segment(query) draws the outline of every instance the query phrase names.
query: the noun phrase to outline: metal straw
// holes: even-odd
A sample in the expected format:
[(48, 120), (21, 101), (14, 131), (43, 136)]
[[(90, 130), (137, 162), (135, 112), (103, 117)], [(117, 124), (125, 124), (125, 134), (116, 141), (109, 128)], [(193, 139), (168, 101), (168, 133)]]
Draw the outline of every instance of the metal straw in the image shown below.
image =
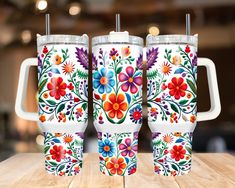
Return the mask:
[(186, 14), (186, 35), (190, 35), (190, 14)]
[(120, 14), (116, 14), (116, 32), (120, 32)]
[(46, 35), (50, 35), (50, 14), (46, 14), (45, 17), (45, 21), (46, 31)]

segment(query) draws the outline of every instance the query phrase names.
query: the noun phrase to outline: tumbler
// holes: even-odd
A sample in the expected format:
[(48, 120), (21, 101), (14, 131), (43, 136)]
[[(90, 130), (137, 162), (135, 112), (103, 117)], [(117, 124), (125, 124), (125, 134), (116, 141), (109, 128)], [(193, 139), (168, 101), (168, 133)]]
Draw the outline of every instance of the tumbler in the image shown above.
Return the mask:
[(117, 175), (123, 176), (132, 174), (136, 172), (137, 164), (138, 134), (139, 131), (142, 124), (142, 91), (143, 39), (136, 36), (132, 36), (127, 32), (112, 32), (108, 35), (94, 37), (92, 40), (92, 58), (93, 80), (93, 117), (94, 125), (98, 133), (98, 148), (100, 163), (100, 170), (103, 174), (112, 176)]
[[(146, 40), (147, 44), (147, 95), (148, 117), (148, 124), (152, 133), (152, 138), (154, 165), (154, 169), (155, 173), (167, 176), (174, 176), (186, 174), (190, 171), (192, 158), (192, 138), (194, 129), (197, 121), (203, 121), (216, 118), (219, 114), (221, 109), (215, 68), (214, 64), (210, 59), (197, 57), (197, 47), (198, 39), (197, 35), (193, 36), (189, 35), (166, 35), (158, 36), (148, 35)], [(211, 108), (208, 112), (197, 113), (197, 66), (205, 66), (207, 71)]]
[[(86, 35), (79, 36), (71, 35), (45, 35), (37, 38), (37, 58), (29, 58), (24, 60), (21, 66), (16, 100), (15, 109), (17, 115), (26, 120), (38, 121), (39, 126), (43, 133), (45, 138), (44, 143), (45, 165), (46, 170), (50, 174), (62, 176), (70, 176), (78, 174), (81, 170), (82, 166), (84, 132), (86, 128), (88, 120), (88, 112), (87, 108), (88, 104), (88, 36)], [(28, 74), (30, 66), (37, 66), (38, 80), (38, 113), (26, 112), (22, 106), (26, 96), (26, 90), (28, 78)]]

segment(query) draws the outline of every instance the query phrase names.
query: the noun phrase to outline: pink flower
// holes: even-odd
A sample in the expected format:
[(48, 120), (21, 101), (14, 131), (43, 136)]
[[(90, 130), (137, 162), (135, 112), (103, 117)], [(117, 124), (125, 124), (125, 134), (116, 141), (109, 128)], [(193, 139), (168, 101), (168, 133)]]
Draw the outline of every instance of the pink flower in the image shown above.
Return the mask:
[(142, 83), (142, 77), (140, 76), (136, 76), (134, 73), (134, 68), (130, 66), (129, 65), (126, 69), (126, 73), (128, 74), (122, 73), (120, 73), (118, 77), (120, 82), (125, 82), (121, 85), (121, 89), (125, 92), (127, 92), (129, 89), (130, 87), (130, 92), (133, 94), (135, 94), (138, 90), (137, 86), (140, 86)]
[(137, 144), (133, 144), (132, 145), (131, 140), (130, 138), (126, 138), (125, 140), (125, 144), (120, 144), (119, 147), (120, 150), (123, 150), (121, 153), (122, 156), (126, 156), (129, 155), (129, 157), (133, 157), (138, 148)]

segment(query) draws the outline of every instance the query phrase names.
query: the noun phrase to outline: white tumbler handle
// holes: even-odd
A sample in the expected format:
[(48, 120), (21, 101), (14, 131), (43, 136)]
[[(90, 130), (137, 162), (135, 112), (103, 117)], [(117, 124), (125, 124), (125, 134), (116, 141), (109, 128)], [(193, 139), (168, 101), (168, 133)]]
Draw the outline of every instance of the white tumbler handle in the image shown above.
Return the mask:
[(38, 113), (29, 112), (25, 111), (23, 107), (23, 103), (26, 97), (26, 93), (28, 80), (29, 70), (30, 66), (37, 66), (37, 58), (30, 58), (26, 59), (22, 62), (20, 70), (18, 86), (16, 100), (15, 107), (15, 111), (18, 116), (24, 119), (34, 121), (38, 121)]
[(221, 110), (221, 106), (219, 93), (217, 79), (215, 66), (212, 60), (211, 60), (207, 58), (198, 58), (198, 66), (205, 66), (207, 71), (208, 84), (209, 88), (210, 100), (211, 107), (209, 111), (203, 112), (198, 112), (197, 115), (197, 121), (202, 121), (215, 119), (220, 114)]

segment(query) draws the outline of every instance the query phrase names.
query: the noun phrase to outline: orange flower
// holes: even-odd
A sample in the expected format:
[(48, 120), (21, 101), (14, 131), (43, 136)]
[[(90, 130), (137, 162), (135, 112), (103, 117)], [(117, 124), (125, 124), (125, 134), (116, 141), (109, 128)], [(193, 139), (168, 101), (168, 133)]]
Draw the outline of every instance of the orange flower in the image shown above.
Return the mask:
[(54, 62), (57, 66), (58, 65), (61, 63), (62, 58), (57, 54), (54, 58)]
[(192, 94), (190, 93), (189, 94), (188, 92), (187, 97), (189, 100), (192, 96)]
[(43, 96), (45, 99), (48, 98), (48, 93), (44, 93)]
[(161, 70), (164, 75), (169, 75), (169, 74), (171, 71), (171, 67), (169, 63), (165, 62), (162, 64)]
[(122, 55), (122, 56), (126, 57), (130, 55), (131, 51), (130, 53), (130, 46), (126, 46), (128, 47), (122, 47), (121, 51)]
[(188, 160), (191, 158), (188, 156), (186, 156), (185, 159)]
[(73, 136), (68, 134), (69, 135), (65, 135), (63, 139), (66, 144), (67, 142), (67, 144), (73, 141)]
[(196, 120), (196, 116), (194, 115), (193, 114), (190, 118), (190, 122), (194, 123)]
[(111, 157), (111, 162), (108, 162), (107, 164), (107, 168), (110, 169), (110, 173), (112, 174), (116, 174), (116, 172), (119, 176), (120, 175), (123, 173), (123, 169), (127, 168), (126, 167), (126, 165), (123, 158), (118, 158), (118, 159), (114, 157), (112, 159)]
[(171, 175), (174, 176), (176, 176), (176, 174), (177, 176), (176, 171), (171, 171)]
[(46, 121), (45, 115), (41, 115), (39, 118), (40, 121), (42, 122)]
[(104, 94), (103, 93), (102, 98), (103, 101), (106, 100), (106, 94)]
[(73, 72), (75, 68), (73, 67), (76, 66), (72, 63), (70, 63), (66, 62), (62, 67), (63, 73), (66, 74), (64, 75), (69, 74)]
[(170, 143), (174, 140), (173, 139), (169, 134), (167, 134), (163, 136), (163, 141), (169, 144)]
[(55, 133), (55, 137), (59, 137), (63, 135), (60, 133)]
[(180, 65), (182, 61), (181, 57), (177, 55), (172, 58), (172, 63), (175, 65)]
[(110, 118), (114, 118), (115, 116), (119, 119), (121, 119), (123, 116), (123, 111), (126, 111), (127, 109), (127, 104), (128, 103), (124, 102), (125, 98), (123, 94), (118, 94), (117, 96), (113, 93), (109, 95), (109, 101), (106, 101), (104, 104), (104, 110), (110, 113), (108, 113), (108, 114)]
[(180, 137), (182, 133), (180, 132), (176, 132), (175, 131), (174, 136), (179, 137)]

